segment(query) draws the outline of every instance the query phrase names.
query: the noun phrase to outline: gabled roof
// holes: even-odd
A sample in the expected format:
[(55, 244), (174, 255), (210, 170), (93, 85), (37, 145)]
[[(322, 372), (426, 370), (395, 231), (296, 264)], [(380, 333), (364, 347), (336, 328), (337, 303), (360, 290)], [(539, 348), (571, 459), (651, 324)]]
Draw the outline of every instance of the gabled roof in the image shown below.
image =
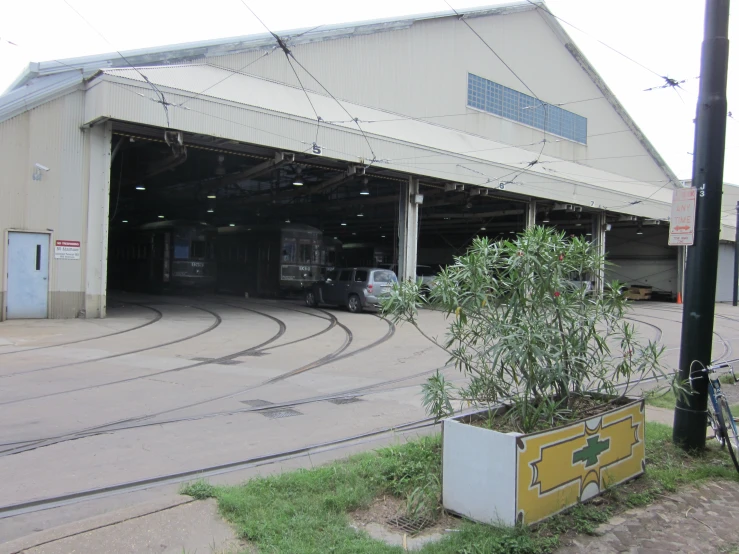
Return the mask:
[[(99, 71), (127, 68), (129, 63), (137, 67), (157, 67), (204, 62), (209, 58), (248, 51), (276, 48), (274, 37), (267, 33), (127, 51), (122, 52), (125, 59), (117, 53), (32, 63), (10, 88), (10, 92), (0, 97), (0, 122), (39, 105), (65, 93)], [(523, 0), (507, 4), (457, 11), (463, 18), (472, 18), (532, 11), (543, 7), (540, 13), (559, 40), (602, 92), (604, 96), (674, 186), (679, 186), (677, 178), (626, 111), (599, 75), (558, 22), (545, 7), (544, 2)], [(290, 45), (294, 45), (410, 28), (417, 22), (457, 16), (452, 10), (421, 15), (332, 25), (278, 32)], [(203, 71), (195, 66), (190, 65), (194, 71)]]
[[(267, 32), (249, 35), (131, 50), (121, 52), (125, 60), (116, 52), (72, 58), (31, 63), (11, 85), (5, 93), (18, 89), (34, 78), (78, 69), (89, 75), (101, 69), (126, 67), (130, 64), (136, 66), (170, 65), (196, 61), (208, 58), (263, 48), (275, 48), (275, 38)], [(454, 12), (448, 10), (419, 15), (326, 25), (310, 28), (276, 31), (279, 36), (292, 45), (377, 33), (407, 28), (420, 21), (455, 16)], [(510, 3), (456, 11), (466, 18), (508, 14), (536, 10), (538, 5), (544, 5), (543, 1), (528, 2), (519, 0)]]

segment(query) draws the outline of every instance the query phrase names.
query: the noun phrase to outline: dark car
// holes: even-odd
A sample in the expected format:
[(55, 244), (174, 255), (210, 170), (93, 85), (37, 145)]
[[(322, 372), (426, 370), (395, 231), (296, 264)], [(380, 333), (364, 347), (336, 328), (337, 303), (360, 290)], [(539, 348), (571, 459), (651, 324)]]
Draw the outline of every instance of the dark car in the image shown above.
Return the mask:
[(367, 308), (378, 308), (380, 302), (379, 298), (383, 292), (390, 289), (398, 282), (395, 273), (388, 269), (376, 268), (343, 268), (331, 271), (327, 274), (325, 280), (315, 283), (311, 289), (306, 293), (305, 300), (307, 305), (313, 307), (323, 304), (345, 306), (353, 313), (358, 313)]

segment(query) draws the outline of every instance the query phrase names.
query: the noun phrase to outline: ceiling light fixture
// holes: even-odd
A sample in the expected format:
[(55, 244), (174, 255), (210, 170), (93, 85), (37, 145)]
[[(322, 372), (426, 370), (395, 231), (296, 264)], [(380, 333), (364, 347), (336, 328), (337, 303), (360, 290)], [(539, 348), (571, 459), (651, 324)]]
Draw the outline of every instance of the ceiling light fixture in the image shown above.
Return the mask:
[(141, 191), (146, 190), (144, 185), (139, 185), (135, 187), (135, 189)]
[(289, 223), (287, 224), (291, 223), (291, 221), (289, 217), (285, 220), (285, 223)]
[(640, 222), (637, 227), (636, 235), (641, 235), (643, 234), (643, 230), (642, 223)]
[(216, 199), (216, 195), (208, 195), (207, 198), (210, 199)]
[(230, 227), (235, 227), (235, 224), (234, 223), (230, 223), (229, 226)]
[(361, 212), (360, 211), (357, 215), (357, 217), (363, 217), (364, 214)]
[(215, 170), (215, 175), (220, 176), (225, 175), (226, 171), (224, 166), (223, 163), (225, 159), (225, 158), (222, 154), (218, 156), (218, 164)]
[(485, 231), (487, 230), (486, 227), (484, 227), (484, 226), (480, 228), (481, 231)]
[(122, 223), (128, 223), (128, 220), (122, 220)]
[(158, 218), (163, 219), (164, 219), (165, 216), (163, 215), (158, 215)]
[(208, 208), (207, 213), (213, 213), (214, 211), (213, 209), (209, 209)]
[(341, 222), (340, 226), (341, 224), (341, 226), (345, 226), (348, 224), (345, 222)]
[(546, 211), (543, 219), (542, 220), (543, 223), (549, 223), (550, 221), (549, 211)]
[(304, 182), (301, 176), (302, 172), (302, 168), (301, 167), (297, 167), (296, 172), (296, 174), (293, 180), (293, 185), (296, 186), (303, 186)]
[(363, 181), (363, 186), (360, 192), (360, 195), (364, 195), (365, 196), (370, 194), (370, 192), (368, 188), (368, 178), (365, 177)]

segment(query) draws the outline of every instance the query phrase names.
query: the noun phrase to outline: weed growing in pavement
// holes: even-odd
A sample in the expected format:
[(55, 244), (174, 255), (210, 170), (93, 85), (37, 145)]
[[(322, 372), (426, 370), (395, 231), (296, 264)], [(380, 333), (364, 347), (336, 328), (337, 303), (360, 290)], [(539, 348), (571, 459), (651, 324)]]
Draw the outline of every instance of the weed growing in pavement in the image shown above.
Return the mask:
[(189, 496), (199, 500), (214, 497), (216, 491), (215, 487), (204, 480), (201, 479), (196, 481), (184, 484), (180, 489), (180, 494)]
[[(400, 553), (401, 549), (375, 540), (350, 526), (349, 513), (368, 506), (376, 498), (388, 495), (406, 499), (408, 514), (436, 514), (440, 513), (441, 441), (440, 436), (431, 436), (401, 445), (385, 448), (325, 466), (254, 479), (238, 486), (216, 487), (199, 480), (184, 487), (181, 492), (197, 498), (212, 496), (217, 498), (221, 513), (234, 524), (241, 537), (263, 550), (276, 553), (316, 553), (381, 554)], [(632, 507), (643, 506), (661, 499), (681, 486), (711, 479), (738, 479), (729, 457), (713, 444), (703, 452), (689, 454), (673, 445), (670, 427), (648, 422), (646, 430), (647, 472), (644, 476), (608, 491), (599, 497), (531, 527), (498, 527), (463, 521), (455, 531), (447, 534), (438, 542), (425, 545), (421, 552), (425, 554), (543, 554), (552, 551), (579, 533), (592, 533), (613, 515)]]

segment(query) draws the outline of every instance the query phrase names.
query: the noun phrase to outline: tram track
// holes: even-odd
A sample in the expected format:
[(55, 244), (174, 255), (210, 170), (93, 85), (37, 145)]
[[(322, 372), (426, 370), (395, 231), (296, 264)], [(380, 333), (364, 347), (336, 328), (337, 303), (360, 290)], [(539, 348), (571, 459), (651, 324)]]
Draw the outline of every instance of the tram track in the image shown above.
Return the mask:
[[(734, 352), (729, 341), (723, 337), (720, 333), (713, 331), (713, 335), (719, 340), (723, 347), (723, 351), (720, 356), (716, 357), (712, 362), (718, 362), (727, 358)], [(649, 314), (638, 314), (642, 317), (656, 319), (666, 321), (673, 323), (680, 324), (681, 320), (675, 320), (661, 317)], [(656, 310), (671, 313), (677, 313), (677, 310), (661, 309)], [(739, 323), (739, 320), (735, 320), (731, 318), (726, 317), (726, 319)], [(720, 313), (716, 315), (719, 317)], [(673, 348), (668, 350), (674, 350)]]
[(135, 354), (164, 347), (194, 339), (210, 332), (217, 328), (222, 323), (222, 319), (220, 315), (208, 309), (196, 306), (185, 306), (198, 310), (204, 311), (214, 317), (214, 322), (207, 328), (190, 335), (173, 340), (146, 347), (128, 351), (85, 360), (65, 363), (57, 365), (0, 375), (0, 379), (23, 375), (75, 366), (112, 359)]
[(287, 408), (345, 398), (357, 397), (397, 391), (414, 385), (406, 385), (390, 388), (382, 388), (388, 386), (423, 377), (454, 366), (446, 365), (441, 367), (428, 370), (402, 377), (322, 395), (318, 395), (256, 407), (243, 408), (213, 412), (164, 420), (148, 421), (144, 423), (137, 422), (133, 424), (116, 427), (110, 426), (104, 429), (99, 429), (69, 433), (51, 437), (32, 439), (1, 444), (0, 447), (12, 446), (0, 451), (0, 458), (46, 447), (65, 442), (107, 434), (135, 429), (208, 419), (218, 417), (250, 413), (256, 413), (273, 409)]
[[(313, 362), (237, 391), (205, 399), (185, 405), (167, 409), (159, 412), (147, 414), (91, 427), (72, 433), (61, 435), (66, 440), (76, 440), (83, 437), (78, 435), (98, 434), (118, 425), (146, 420), (166, 414), (241, 395), (252, 390), (283, 380), (338, 360), (350, 357), (380, 345), (390, 339), (395, 334), (395, 326), (388, 320), (383, 320), (388, 326), (388, 331), (379, 339), (367, 345), (349, 353), (343, 354), (351, 343), (353, 336), (349, 328), (338, 322), (337, 318), (332, 314), (323, 310), (315, 310), (326, 315), (334, 323), (345, 330), (345, 339), (342, 345), (333, 352)], [(273, 337), (267, 341), (240, 352), (211, 360), (137, 377), (120, 380), (113, 382), (66, 391), (61, 391), (41, 396), (0, 403), (2, 405), (16, 403), (90, 389), (146, 378), (218, 362), (222, 360), (231, 359), (262, 347), (267, 343), (274, 341), (277, 337)], [(42, 444), (50, 441), (42, 439), (25, 444), (21, 447), (0, 451), (0, 456), (13, 453), (20, 448), (26, 451), (30, 447), (50, 446), (52, 444)], [(293, 308), (284, 308), (309, 315), (315, 315)], [(55, 439), (51, 439), (53, 444), (61, 441)], [(293, 344), (298, 341), (293, 341), (284, 345)], [(324, 332), (333, 327), (329, 326)], [(241, 307), (236, 305), (232, 307)]]
[(329, 449), (347, 443), (351, 443), (398, 432), (404, 432), (431, 427), (438, 424), (431, 418), (424, 418), (394, 426), (386, 427), (358, 434), (288, 450), (207, 467), (167, 474), (149, 478), (49, 497), (40, 498), (24, 502), (0, 506), (0, 520), (20, 515), (49, 509), (79, 502), (152, 487), (183, 482), (196, 478), (205, 478), (228, 472), (291, 459), (305, 455), (317, 450)]
[(128, 304), (149, 309), (155, 313), (155, 317), (148, 321), (130, 328), (92, 337), (70, 341), (49, 345), (34, 347), (10, 351), (0, 352), (0, 356), (14, 354), (30, 352), (47, 349), (67, 346), (81, 343), (110, 337), (119, 335), (138, 330), (153, 324), (161, 320), (163, 316), (162, 312), (152, 307), (147, 305), (128, 302)]
[[(62, 435), (62, 437), (71, 436), (70, 440), (81, 438), (76, 435), (104, 432), (110, 428), (119, 425), (147, 420), (174, 412), (196, 407), (212, 402), (229, 399), (273, 383), (338, 360), (346, 358), (375, 347), (390, 339), (395, 331), (395, 326), (390, 322), (385, 320), (389, 327), (388, 332), (378, 340), (357, 350), (344, 355), (340, 355), (350, 342), (348, 337), (338, 352), (324, 357), (314, 362), (284, 373), (278, 376), (236, 391), (205, 399), (153, 413), (145, 414), (87, 428), (73, 433)], [(41, 440), (34, 446), (39, 446), (48, 441)], [(7, 451), (0, 451), (0, 456), (7, 455)]]
[[(206, 478), (229, 472), (250, 468), (308, 455), (316, 450), (336, 448), (343, 444), (371, 442), (372, 438), (394, 433), (431, 428), (439, 424), (431, 418), (421, 419), (333, 440), (288, 450), (191, 470), (176, 472), (148, 478), (53, 496), (39, 498), (13, 504), (0, 505), (0, 520), (34, 512), (51, 509), (84, 501), (103, 498), (113, 495), (160, 486), (185, 482), (195, 478)], [(623, 383), (616, 385), (617, 389), (635, 386), (639, 384), (658, 381), (661, 377), (650, 377), (637, 380), (632, 383)], [(423, 375), (418, 374), (404, 379)], [(250, 411), (259, 411), (259, 409), (247, 410)]]

